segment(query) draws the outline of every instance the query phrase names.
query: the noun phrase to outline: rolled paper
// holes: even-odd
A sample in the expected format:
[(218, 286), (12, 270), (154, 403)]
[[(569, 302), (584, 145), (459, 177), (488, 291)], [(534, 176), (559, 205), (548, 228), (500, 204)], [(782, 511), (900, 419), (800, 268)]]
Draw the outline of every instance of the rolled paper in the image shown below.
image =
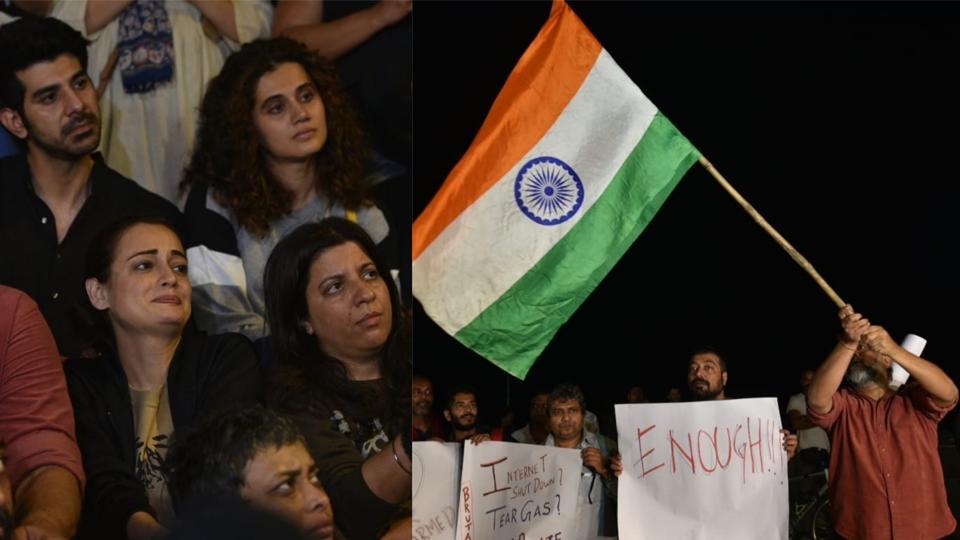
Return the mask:
[[(927, 340), (914, 334), (908, 334), (901, 343), (901, 347), (916, 356), (920, 356), (925, 347)], [(892, 371), (889, 387), (896, 390), (906, 382), (910, 375), (899, 363), (893, 362), (891, 367)]]

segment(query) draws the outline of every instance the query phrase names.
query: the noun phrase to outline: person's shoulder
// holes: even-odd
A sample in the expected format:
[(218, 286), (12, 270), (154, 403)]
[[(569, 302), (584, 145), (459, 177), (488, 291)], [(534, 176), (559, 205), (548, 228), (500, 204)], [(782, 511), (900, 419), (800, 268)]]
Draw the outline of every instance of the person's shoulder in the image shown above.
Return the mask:
[(18, 289), (0, 284), (0, 310), (6, 313), (11, 313), (17, 309), (24, 307), (30, 308), (31, 307), (36, 308), (37, 304), (29, 295)]
[(18, 331), (14, 328), (21, 324), (31, 316), (39, 316), (39, 308), (34, 300), (27, 294), (17, 289), (0, 284), (0, 341), (5, 346), (10, 337), (10, 333)]
[(0, 318), (6, 321), (5, 324), (31, 324), (39, 320), (46, 326), (46, 321), (41, 313), (39, 306), (35, 300), (25, 292), (13, 287), (0, 285)]
[(230, 332), (210, 334), (189, 326), (184, 329), (181, 341), (186, 353), (192, 356), (197, 356), (199, 360), (210, 362), (219, 361), (231, 357), (255, 357), (255, 352), (252, 342), (242, 334)]
[(220, 196), (219, 192), (204, 182), (198, 182), (190, 185), (189, 191), (185, 204), (184, 213), (192, 217), (204, 214), (213, 214), (227, 221), (235, 228), (240, 228), (232, 209), (219, 201)]
[(22, 152), (17, 152), (0, 158), (0, 171), (6, 171), (14, 169), (26, 167), (27, 166), (26, 155)]
[(106, 354), (94, 358), (76, 357), (69, 358), (64, 361), (63, 368), (68, 380), (88, 380), (97, 383), (106, 380), (105, 375), (111, 371), (111, 362), (115, 361), (111, 354)]
[(834, 395), (835, 402), (848, 403), (856, 403), (856, 402), (869, 400), (870, 398), (862, 395), (852, 388), (851, 388), (843, 384)]
[(803, 392), (794, 394), (789, 397), (787, 406), (789, 411), (792, 407), (797, 407), (805, 403), (805, 395)]
[(373, 203), (369, 203), (360, 207), (357, 212), (357, 222), (371, 237), (378, 244), (386, 238), (390, 231), (390, 226), (386, 217), (382, 210)]
[(142, 213), (150, 217), (161, 217), (178, 219), (180, 212), (176, 205), (161, 196), (146, 189), (136, 182), (108, 166), (99, 155), (95, 153), (95, 172), (101, 181), (100, 186), (105, 190), (107, 195), (113, 202), (131, 206), (125, 206), (121, 209)]
[(25, 178), (29, 178), (29, 167), (24, 153), (17, 153), (0, 158), (0, 191), (5, 191), (13, 187), (15, 183), (13, 179), (18, 177)]
[(510, 435), (510, 437), (513, 441), (521, 443), (525, 443), (533, 438), (529, 434), (529, 424), (525, 426), (513, 431)]

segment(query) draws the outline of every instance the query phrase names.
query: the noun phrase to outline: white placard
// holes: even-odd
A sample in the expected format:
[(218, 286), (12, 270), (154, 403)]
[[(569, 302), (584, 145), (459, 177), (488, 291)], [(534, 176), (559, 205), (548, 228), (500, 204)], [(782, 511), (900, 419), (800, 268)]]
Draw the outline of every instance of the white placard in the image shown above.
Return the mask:
[(788, 482), (786, 454), (782, 447), (778, 406), (775, 397), (685, 403), (616, 405), (616, 420), (624, 470), (619, 479), (618, 496), (618, 521), (620, 538), (632, 539), (696, 539), (767, 540), (788, 538)]
[(479, 445), (465, 444), (458, 510), (459, 514), (457, 539), (464, 540), (575, 540), (574, 535), (577, 516), (577, 498), (582, 466), (580, 450), (501, 442), (484, 442)]
[(412, 518), (413, 540), (454, 540), (456, 536), (458, 495), (459, 491), (461, 443), (424, 442), (413, 442), (412, 476), (413, 507)]

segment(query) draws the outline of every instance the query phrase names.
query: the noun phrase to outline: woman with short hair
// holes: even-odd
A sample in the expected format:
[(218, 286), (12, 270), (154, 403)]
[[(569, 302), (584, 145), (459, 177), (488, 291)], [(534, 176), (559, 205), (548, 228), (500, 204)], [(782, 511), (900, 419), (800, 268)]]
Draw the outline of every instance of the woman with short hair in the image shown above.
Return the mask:
[(361, 227), (344, 219), (330, 218), (302, 226), (280, 241), (267, 263), (264, 286), (273, 348), (280, 370), (268, 395), (271, 403), (298, 423), (318, 467), (322, 481), (337, 511), (337, 525), (349, 539), (378, 538), (402, 513), (411, 496), (410, 429), (410, 356), (407, 317), (399, 305), (397, 291), (370, 238)]

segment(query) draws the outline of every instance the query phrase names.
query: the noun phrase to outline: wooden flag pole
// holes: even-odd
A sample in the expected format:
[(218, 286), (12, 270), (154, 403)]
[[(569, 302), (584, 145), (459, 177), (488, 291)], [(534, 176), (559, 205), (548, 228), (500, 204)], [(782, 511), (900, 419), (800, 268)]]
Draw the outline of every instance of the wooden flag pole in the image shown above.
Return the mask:
[(821, 288), (833, 301), (838, 308), (846, 304), (839, 296), (819, 274), (808, 260), (804, 257), (784, 238), (766, 221), (754, 207), (739, 194), (702, 154), (699, 158), (699, 162), (720, 184), (747, 212), (790, 256), (799, 265), (812, 277)]

